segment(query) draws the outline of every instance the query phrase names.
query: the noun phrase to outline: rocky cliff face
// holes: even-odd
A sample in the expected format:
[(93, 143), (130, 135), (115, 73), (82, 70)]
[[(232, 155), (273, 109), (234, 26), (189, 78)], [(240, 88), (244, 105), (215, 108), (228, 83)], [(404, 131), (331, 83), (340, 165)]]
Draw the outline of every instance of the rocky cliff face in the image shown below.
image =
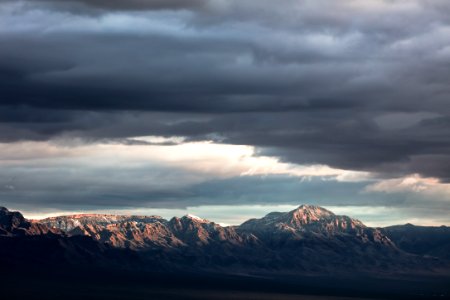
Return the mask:
[(159, 247), (175, 247), (180, 246), (182, 242), (178, 240), (167, 226), (169, 221), (157, 216), (122, 216), (94, 214), (83, 214), (79, 215), (63, 216), (49, 218), (32, 222), (36, 223), (43, 224), (49, 227), (59, 229), (64, 231), (70, 236), (75, 236), (82, 235), (89, 236), (98, 241), (120, 248), (141, 249)]
[(62, 234), (62, 232), (59, 228), (45, 225), (46, 224), (35, 222), (31, 222), (25, 219), (21, 213), (17, 212), (12, 212), (4, 207), (0, 207), (0, 235), (5, 236), (18, 236), (33, 235), (56, 234)]
[(54, 217), (33, 222), (53, 228), (63, 230), (70, 236), (81, 235), (89, 236), (101, 242), (104, 242), (116, 247), (138, 250), (165, 248), (200, 247), (219, 243), (224, 244), (232, 244), (237, 245), (243, 243), (246, 237), (239, 235), (233, 227), (223, 227), (213, 222), (189, 215), (185, 216), (181, 218), (175, 217), (170, 220), (166, 220), (157, 216), (129, 216), (95, 215), (92, 214), (88, 215), (78, 215)]

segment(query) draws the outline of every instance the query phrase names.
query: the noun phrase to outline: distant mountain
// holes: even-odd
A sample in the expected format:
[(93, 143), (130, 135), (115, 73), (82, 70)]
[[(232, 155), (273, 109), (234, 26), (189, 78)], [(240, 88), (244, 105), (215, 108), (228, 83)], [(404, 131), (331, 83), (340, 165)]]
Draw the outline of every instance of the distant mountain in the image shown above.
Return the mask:
[(266, 240), (274, 240), (287, 239), (293, 241), (309, 238), (332, 240), (337, 237), (350, 237), (355, 239), (362, 243), (367, 245), (372, 243), (382, 245), (395, 250), (395, 246), (390, 239), (379, 230), (365, 226), (361, 221), (345, 216), (336, 215), (330, 211), (317, 206), (301, 205), (300, 207), (292, 211), (285, 213), (273, 212), (260, 219), (252, 219), (245, 222), (239, 227), (240, 231), (253, 233), (261, 239)]
[(388, 236), (399, 248), (407, 252), (420, 255), (432, 256), (450, 260), (450, 227), (444, 226), (437, 227), (417, 226), (410, 224), (400, 225), (387, 227), (382, 229), (382, 232)]
[(78, 265), (79, 266), (90, 266), (88, 265), (119, 267), (121, 264), (126, 265), (136, 260), (128, 250), (116, 249), (106, 244), (98, 242), (88, 236), (69, 236), (63, 231), (56, 227), (48, 226), (42, 223), (26, 220), (20, 212), (12, 212), (3, 207), (0, 207), (0, 265), (3, 272), (25, 267), (26, 269), (35, 268), (47, 268)]
[(224, 227), (209, 221), (191, 215), (187, 215), (180, 218), (175, 217), (170, 220), (166, 220), (158, 216), (128, 216), (98, 215), (91, 214), (87, 215), (78, 215), (64, 216), (49, 218), (37, 221), (33, 221), (33, 223), (42, 224), (51, 228), (63, 230), (70, 236), (85, 235), (101, 242), (107, 243), (115, 247), (124, 248), (130, 248), (136, 250), (142, 250), (166, 248), (170, 249), (192, 247), (199, 247), (219, 243), (239, 244), (243, 242), (242, 236), (238, 235), (233, 227)]
[[(361, 221), (345, 216), (336, 215), (330, 211), (317, 206), (303, 205), (287, 213), (273, 212), (260, 219), (250, 219), (238, 227), (238, 231), (256, 236), (263, 245), (276, 253), (275, 257), (282, 257), (276, 264), (286, 267), (293, 266), (298, 269), (310, 272), (318, 270), (350, 272), (358, 270), (374, 271), (399, 272), (408, 268), (416, 268), (421, 262), (414, 257), (398, 249), (392, 241), (378, 229), (367, 227)], [(289, 256), (288, 260), (282, 259)]]
[[(34, 242), (49, 244), (41, 247), (44, 253), (47, 246), (49, 252), (56, 251), (62, 260), (79, 264), (89, 262), (105, 265), (119, 265), (123, 268), (135, 268), (157, 270), (209, 271), (225, 273), (260, 273), (325, 274), (362, 272), (373, 273), (420, 273), (447, 272), (450, 268), (449, 263), (444, 254), (440, 259), (429, 256), (423, 256), (424, 252), (410, 251), (408, 247), (397, 245), (396, 236), (391, 229), (378, 229), (365, 226), (361, 221), (345, 216), (337, 215), (319, 206), (302, 205), (296, 209), (289, 212), (273, 212), (260, 219), (251, 219), (238, 226), (224, 227), (213, 222), (190, 215), (167, 220), (157, 216), (124, 216), (92, 214), (63, 216), (31, 221), (25, 220), (19, 212), (10, 212), (4, 208), (0, 209), (0, 247), (7, 242), (12, 254), (21, 243), (11, 243), (21, 237), (34, 237)], [(34, 255), (35, 247), (28, 240), (27, 249), (21, 248), (17, 253)], [(45, 261), (51, 261), (52, 257), (46, 257)]]

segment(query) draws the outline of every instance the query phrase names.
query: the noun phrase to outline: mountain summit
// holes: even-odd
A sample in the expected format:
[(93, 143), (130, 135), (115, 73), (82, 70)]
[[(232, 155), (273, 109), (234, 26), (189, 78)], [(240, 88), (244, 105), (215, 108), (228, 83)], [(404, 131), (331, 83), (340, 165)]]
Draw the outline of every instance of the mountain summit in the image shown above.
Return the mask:
[(302, 205), (298, 207), (298, 208), (286, 213), (273, 212), (268, 214), (264, 217), (260, 219), (253, 219), (246, 222), (242, 225), (246, 226), (254, 222), (258, 226), (263, 226), (274, 225), (278, 223), (282, 223), (293, 227), (297, 229), (309, 224), (326, 220), (336, 217), (332, 212), (318, 206), (306, 205)]

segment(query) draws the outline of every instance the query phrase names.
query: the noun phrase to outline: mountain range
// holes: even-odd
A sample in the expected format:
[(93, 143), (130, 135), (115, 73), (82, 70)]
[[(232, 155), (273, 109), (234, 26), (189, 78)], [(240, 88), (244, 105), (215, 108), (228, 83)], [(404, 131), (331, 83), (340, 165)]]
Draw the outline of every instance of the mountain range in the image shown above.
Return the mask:
[(27, 220), (18, 212), (12, 212), (5, 208), (0, 208), (0, 258), (7, 265), (15, 266), (27, 263), (53, 265), (94, 265), (125, 269), (139, 269), (157, 271), (182, 271), (261, 274), (342, 274), (356, 272), (383, 274), (447, 274), (450, 269), (449, 249), (450, 241), (450, 227), (422, 227), (409, 224), (383, 228), (366, 227), (361, 221), (345, 216), (337, 215), (327, 209), (310, 205), (302, 205), (289, 212), (272, 212), (259, 219), (251, 219), (238, 226), (223, 226), (195, 216), (188, 215), (167, 220), (158, 216), (128, 216), (87, 214), (53, 217), (40, 220)]

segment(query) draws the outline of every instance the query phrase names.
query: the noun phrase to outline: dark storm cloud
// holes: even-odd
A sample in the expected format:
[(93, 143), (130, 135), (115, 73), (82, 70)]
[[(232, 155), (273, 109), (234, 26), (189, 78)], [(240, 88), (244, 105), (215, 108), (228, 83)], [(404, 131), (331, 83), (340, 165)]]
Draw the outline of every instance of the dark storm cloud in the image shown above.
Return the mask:
[[(116, 10), (160, 10), (165, 9), (169, 10), (186, 9), (195, 9), (204, 6), (208, 0), (33, 0), (28, 3), (34, 5), (41, 5), (49, 9), (60, 9), (72, 11), (76, 13), (82, 13), (89, 9)], [(0, 3), (14, 2), (10, 0), (1, 0)], [(84, 9), (80, 9), (80, 5), (85, 6)]]
[(170, 9), (174, 9), (193, 8), (198, 7), (204, 5), (207, 0), (125, 0), (127, 1), (121, 0), (64, 0), (70, 2), (80, 2), (87, 5), (107, 9)]
[[(153, 184), (149, 183), (145, 185), (140, 183), (152, 178), (162, 177), (174, 170), (147, 165), (140, 169), (130, 170), (121, 174), (112, 169), (108, 170), (110, 175), (106, 177), (101, 175), (105, 169), (84, 169), (80, 171), (82, 176), (74, 177), (70, 168), (34, 168), (25, 176), (20, 176), (20, 170), (8, 169), (9, 177), (0, 177), (1, 182), (6, 182), (0, 189), (2, 205), (22, 205), (34, 201), (33, 205), (37, 206), (79, 209), (88, 206), (95, 208), (104, 206), (117, 207), (163, 207), (180, 208), (195, 205), (223, 205), (254, 204), (289, 204), (312, 203), (320, 205), (337, 205), (350, 206), (354, 205), (393, 206), (416, 205), (423, 199), (406, 194), (380, 195), (373, 193), (360, 193), (368, 182), (339, 182), (317, 178), (309, 180), (301, 180), (295, 177), (283, 176), (244, 176), (225, 179), (208, 180), (199, 184), (194, 184), (186, 186), (175, 186), (171, 183), (163, 180)], [(140, 179), (131, 181), (130, 177)], [(149, 169), (153, 171), (149, 177)]]
[(296, 1), (288, 1), (283, 5), (267, 1), (91, 1), (65, 1), (80, 3), (93, 10), (101, 8), (102, 12), (86, 16), (70, 6), (61, 13), (61, 1), (21, 2), (2, 1), (0, 41), (0, 140), (10, 142), (21, 140), (44, 140), (62, 136), (84, 138), (88, 141), (114, 139), (128, 144), (130, 137), (146, 135), (183, 136), (188, 140), (214, 139), (224, 143), (255, 145), (262, 154), (278, 156), (287, 161), (305, 164), (319, 163), (345, 169), (364, 170), (391, 176), (418, 173), (450, 181), (450, 104), (450, 60), (449, 7), (446, 1)]

